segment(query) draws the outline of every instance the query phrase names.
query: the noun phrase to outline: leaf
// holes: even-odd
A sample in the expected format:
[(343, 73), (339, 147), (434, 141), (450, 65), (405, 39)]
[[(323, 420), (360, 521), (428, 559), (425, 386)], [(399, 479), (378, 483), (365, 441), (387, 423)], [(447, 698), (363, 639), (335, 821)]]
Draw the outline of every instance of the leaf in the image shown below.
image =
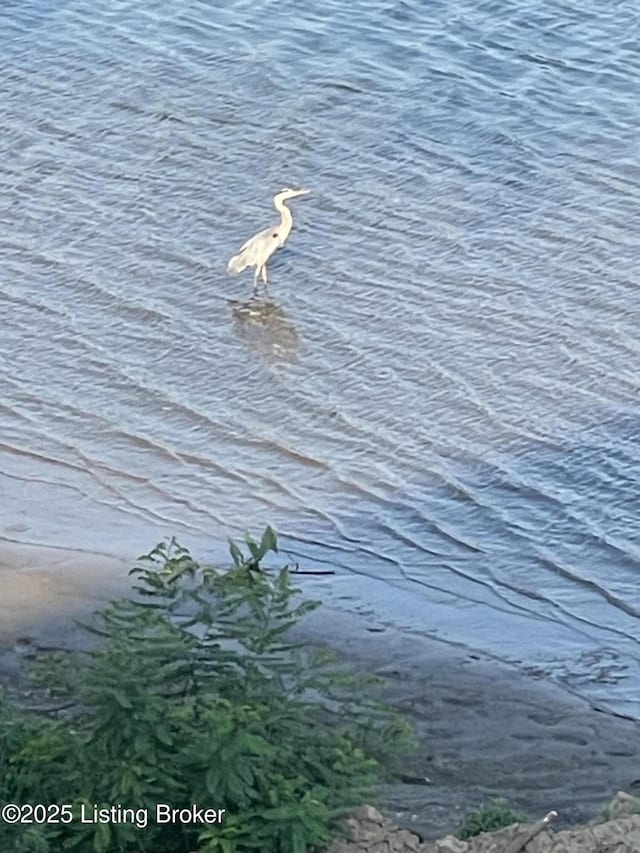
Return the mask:
[(104, 853), (109, 849), (111, 838), (111, 831), (109, 823), (97, 823), (95, 829), (93, 839), (93, 848), (96, 853)]
[(253, 558), (256, 562), (260, 560), (263, 555), (260, 550), (260, 547), (248, 533), (245, 538), (246, 543), (249, 550)]
[(128, 710), (132, 709), (133, 705), (131, 701), (123, 691), (117, 688), (115, 688), (110, 691), (113, 697), (121, 708)]
[(217, 764), (212, 764), (207, 771), (205, 779), (205, 787), (214, 799), (217, 795), (220, 787), (220, 770)]
[(233, 540), (229, 539), (229, 551), (235, 565), (240, 566), (244, 563), (244, 558), (242, 552)]
[(155, 737), (162, 743), (167, 746), (173, 746), (174, 740), (171, 735), (170, 731), (166, 726), (162, 725), (157, 725), (153, 730)]
[(270, 551), (277, 552), (277, 538), (273, 529), (269, 526), (267, 526), (262, 536), (260, 547), (263, 556)]

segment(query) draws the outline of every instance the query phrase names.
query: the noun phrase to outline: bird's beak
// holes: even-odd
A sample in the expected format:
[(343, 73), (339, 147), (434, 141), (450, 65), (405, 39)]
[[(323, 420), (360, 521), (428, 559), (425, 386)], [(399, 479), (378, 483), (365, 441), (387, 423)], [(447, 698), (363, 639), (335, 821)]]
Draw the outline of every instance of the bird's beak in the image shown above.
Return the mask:
[(300, 195), (309, 194), (310, 191), (307, 189), (302, 188), (297, 190), (296, 195)]

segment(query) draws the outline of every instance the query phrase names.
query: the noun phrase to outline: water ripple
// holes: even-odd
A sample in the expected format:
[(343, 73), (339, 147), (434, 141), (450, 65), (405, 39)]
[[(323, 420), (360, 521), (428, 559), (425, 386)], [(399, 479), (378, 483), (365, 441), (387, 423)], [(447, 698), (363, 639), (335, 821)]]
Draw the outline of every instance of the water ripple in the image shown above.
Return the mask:
[[(638, 714), (639, 512), (638, 190), (638, 29), (635, 8), (536, 0), (420, 4), (414, 0), (279, 2), (105, 3), (6, 0), (0, 12), (0, 96), (5, 121), (0, 176), (0, 323), (0, 475), (9, 492), (6, 526), (35, 541), (103, 549), (106, 542), (177, 532), (199, 541), (272, 522), (294, 557), (331, 565), (358, 582), (359, 595), (375, 597), (369, 582), (381, 583), (380, 618), (535, 665), (597, 694), (601, 656), (613, 654), (624, 677), (607, 688), (607, 700)], [(269, 194), (288, 182), (310, 185), (311, 195), (292, 204), (297, 225), (286, 248), (271, 262), (272, 320), (237, 313), (251, 281), (225, 275), (229, 253), (270, 217)]]

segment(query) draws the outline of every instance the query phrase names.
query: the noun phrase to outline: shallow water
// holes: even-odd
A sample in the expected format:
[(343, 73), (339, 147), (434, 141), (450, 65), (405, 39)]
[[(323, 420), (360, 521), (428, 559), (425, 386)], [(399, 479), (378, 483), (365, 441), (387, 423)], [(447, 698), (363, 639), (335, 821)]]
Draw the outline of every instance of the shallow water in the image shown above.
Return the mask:
[[(109, 2), (97, 10), (87, 1), (3, 3), (0, 13), (0, 100), (4, 126), (0, 172), (0, 384), (0, 487), (5, 500), (1, 534), (5, 539), (137, 552), (169, 533), (202, 550), (230, 534), (272, 523), (294, 560), (336, 568), (338, 575), (311, 585), (319, 594), (402, 627), (482, 649), (640, 718), (640, 569), (639, 234), (640, 29), (634, 4), (563, 3), (540, 0), (421, 4), (418, 0), (210, 2)], [(270, 266), (271, 311), (238, 311), (251, 292), (251, 276), (227, 277), (226, 262), (248, 235), (269, 223), (271, 194), (285, 184), (305, 184), (312, 194), (292, 202), (296, 230)]]

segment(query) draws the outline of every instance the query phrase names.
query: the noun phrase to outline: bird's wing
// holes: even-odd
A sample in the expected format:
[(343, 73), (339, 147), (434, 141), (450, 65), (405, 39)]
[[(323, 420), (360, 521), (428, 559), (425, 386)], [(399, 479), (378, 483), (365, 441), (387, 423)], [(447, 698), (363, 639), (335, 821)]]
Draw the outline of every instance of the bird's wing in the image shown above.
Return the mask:
[(258, 232), (252, 236), (242, 245), (238, 251), (238, 255), (255, 245), (268, 245), (271, 240), (280, 239), (277, 224), (266, 228)]
[(248, 266), (263, 266), (275, 250), (281, 246), (283, 242), (277, 226), (271, 226), (250, 237), (230, 260), (227, 267), (229, 272), (240, 272)]

